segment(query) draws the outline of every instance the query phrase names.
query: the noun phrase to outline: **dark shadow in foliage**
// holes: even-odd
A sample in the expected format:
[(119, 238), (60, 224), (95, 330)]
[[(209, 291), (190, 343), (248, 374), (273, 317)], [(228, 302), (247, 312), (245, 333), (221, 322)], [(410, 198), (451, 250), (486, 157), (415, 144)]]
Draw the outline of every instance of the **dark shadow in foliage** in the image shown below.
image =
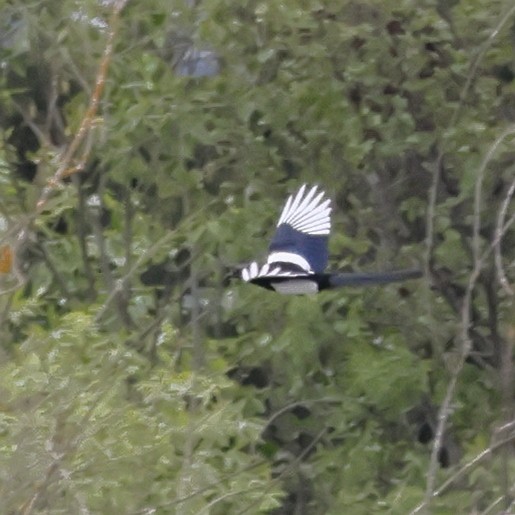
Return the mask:
[(227, 377), (237, 382), (243, 386), (253, 386), (259, 389), (266, 388), (269, 384), (269, 379), (266, 367), (262, 366), (249, 367), (241, 366), (230, 369), (227, 373)]
[[(407, 413), (407, 420), (414, 432), (416, 440), (420, 443), (426, 445), (431, 443), (434, 438), (437, 424), (438, 408), (430, 403), (429, 399), (426, 399)], [(462, 453), (458, 443), (453, 435), (452, 428), (448, 427), (442, 440), (442, 445), (438, 452), (438, 460), (442, 468), (447, 468), (459, 462)]]

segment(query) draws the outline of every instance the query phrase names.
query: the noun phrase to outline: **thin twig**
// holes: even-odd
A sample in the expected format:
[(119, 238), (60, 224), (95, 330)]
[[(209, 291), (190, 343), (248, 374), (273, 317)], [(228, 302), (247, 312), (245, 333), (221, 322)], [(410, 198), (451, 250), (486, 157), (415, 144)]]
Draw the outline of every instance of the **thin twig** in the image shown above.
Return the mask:
[[(100, 217), (103, 206), (102, 201), (98, 210), (91, 210), (89, 218), (99, 253), (99, 259), (101, 270), (109, 291), (114, 292), (115, 306), (120, 320), (126, 328), (131, 328), (135, 326), (128, 310), (127, 294), (125, 296), (127, 280), (122, 283), (117, 282), (111, 270), (111, 262), (108, 253), (106, 242), (102, 228)], [(101, 192), (98, 197), (102, 198)]]
[(492, 159), (500, 145), (507, 137), (515, 133), (515, 124), (512, 124), (505, 129), (496, 139), (490, 147), (479, 168), (476, 178), (474, 194), (473, 232), (472, 244), (473, 254), (473, 260), (476, 261), (479, 259), (481, 238), (480, 240), (481, 215), (482, 201), (481, 197), (483, 181), (486, 169), (489, 163)]
[(77, 230), (76, 231), (76, 235), (79, 245), (83, 266), (84, 272), (87, 282), (87, 295), (90, 300), (96, 298), (95, 278), (88, 254), (87, 245), (87, 217), (89, 208), (86, 201), (84, 187), (77, 176), (73, 178), (73, 182), (76, 183), (78, 198), (78, 209), (75, 209)]
[[(43, 475), (43, 479), (35, 485), (35, 489), (31, 497), (22, 504), (19, 511), (20, 515), (30, 515), (33, 511), (38, 501), (47, 490), (52, 483), (54, 475), (59, 469), (61, 463), (75, 451), (77, 450), (80, 444), (88, 435), (80, 429), (86, 427), (102, 398), (112, 391), (115, 384), (114, 382), (110, 387), (98, 393), (94, 401), (93, 401), (77, 426), (79, 428), (77, 434), (73, 437), (69, 438), (63, 451), (59, 452), (55, 451), (56, 442), (60, 440), (59, 428), (65, 423), (57, 423), (51, 440), (49, 446), (53, 455), (53, 459), (46, 469)], [(59, 448), (63, 445), (59, 443)]]
[(185, 502), (209, 491), (223, 483), (227, 482), (231, 479), (244, 473), (267, 464), (266, 460), (262, 459), (238, 470), (226, 475), (215, 481), (183, 497), (174, 499), (166, 503), (164, 503), (154, 507), (148, 507), (131, 513), (131, 515), (145, 515), (149, 509), (155, 510), (160, 509), (167, 508), (185, 503)]
[[(452, 128), (455, 126), (459, 118), (475, 74), (484, 56), (497, 37), (504, 26), (515, 12), (515, 6), (512, 6), (500, 19), (480, 49), (470, 66), (465, 84), (460, 92), (459, 101), (450, 119), (448, 126)], [(427, 277), (429, 277), (430, 265), (434, 244), (434, 227), (436, 212), (436, 203), (437, 195), (443, 164), (444, 150), (442, 145), (440, 145), (431, 187), (429, 193), (429, 198), (426, 225), (426, 269)]]
[[(482, 451), (460, 468), (446, 480), (442, 484), (439, 488), (435, 489), (432, 493), (431, 498), (437, 497), (441, 495), (453, 484), (460, 478), (472, 470), (477, 465), (486, 459), (492, 457), (495, 451), (511, 443), (515, 440), (515, 433), (506, 438), (494, 443)], [(414, 509), (410, 513), (410, 515), (414, 515), (421, 512), (425, 508), (428, 506), (428, 502), (425, 500)]]
[(509, 188), (498, 214), (496, 227), (495, 229), (496, 243), (494, 251), (496, 267), (499, 281), (502, 287), (508, 295), (512, 296), (515, 292), (508, 282), (502, 263), (501, 242), (500, 234), (504, 223), (511, 200), (515, 192), (515, 178), (514, 178)]
[(132, 278), (142, 264), (153, 257), (174, 235), (173, 231), (166, 234), (140, 256), (123, 276), (117, 280), (113, 288), (95, 316), (95, 322), (98, 323), (103, 318), (109, 307), (120, 291), (123, 291), (125, 283)]
[(470, 67), (466, 82), (461, 92), (458, 105), (452, 117), (450, 126), (453, 127), (458, 119), (465, 102), (466, 97), (480, 63), (483, 58), (505, 25), (515, 13), (515, 5), (513, 5), (505, 14), (501, 15), (500, 19), (486, 40), (480, 48)]

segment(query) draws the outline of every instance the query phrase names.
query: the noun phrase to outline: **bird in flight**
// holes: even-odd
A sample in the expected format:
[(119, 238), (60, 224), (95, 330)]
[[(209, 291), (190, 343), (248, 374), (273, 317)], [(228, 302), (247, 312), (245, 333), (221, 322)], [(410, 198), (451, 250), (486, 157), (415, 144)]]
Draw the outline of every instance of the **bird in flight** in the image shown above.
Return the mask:
[(288, 198), (277, 223), (277, 228), (270, 245), (268, 257), (265, 265), (259, 266), (257, 262), (253, 262), (242, 270), (241, 275), (243, 280), (282, 294), (301, 294), (316, 293), (322, 290), (346, 286), (357, 286), (382, 284), (421, 277), (422, 273), (417, 269), (408, 269), (395, 271), (370, 273), (324, 273), (328, 259), (328, 242), (331, 226), (331, 200), (315, 186), (308, 190), (305, 183), (296, 193)]

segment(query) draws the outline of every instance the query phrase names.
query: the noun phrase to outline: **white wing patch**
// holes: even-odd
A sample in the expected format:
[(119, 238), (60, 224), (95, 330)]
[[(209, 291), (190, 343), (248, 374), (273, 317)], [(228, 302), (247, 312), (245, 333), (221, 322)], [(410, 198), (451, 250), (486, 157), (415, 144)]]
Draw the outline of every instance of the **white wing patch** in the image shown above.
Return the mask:
[(304, 276), (307, 274), (305, 272), (301, 272), (285, 271), (281, 267), (270, 264), (269, 263), (265, 264), (260, 268), (256, 262), (252, 262), (249, 266), (243, 269), (241, 273), (242, 279), (247, 282), (257, 278), (268, 277), (289, 277)]
[(296, 195), (291, 195), (287, 200), (279, 219), (277, 226), (283, 224), (288, 224), (294, 229), (309, 235), (328, 235), (331, 227), (330, 217), (331, 209), (330, 205), (331, 199), (325, 199), (325, 193), (322, 191), (317, 194), (317, 186), (314, 186), (305, 196), (306, 183), (299, 190)]
[(282, 262), (291, 263), (303, 269), (306, 274), (314, 273), (311, 268), (307, 260), (300, 255), (295, 253), (285, 252), (273, 252), (268, 256), (267, 260), (267, 264), (272, 265), (278, 262)]

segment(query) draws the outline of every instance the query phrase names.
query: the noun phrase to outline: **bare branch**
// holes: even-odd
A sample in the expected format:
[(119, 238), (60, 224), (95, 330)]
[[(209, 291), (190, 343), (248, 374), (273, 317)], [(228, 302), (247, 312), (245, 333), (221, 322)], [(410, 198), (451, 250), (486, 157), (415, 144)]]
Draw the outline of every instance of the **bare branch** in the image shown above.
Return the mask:
[[(107, 39), (102, 57), (96, 77), (95, 87), (91, 96), (88, 108), (74, 137), (62, 156), (59, 166), (53, 177), (48, 182), (41, 194), (36, 206), (37, 213), (41, 212), (51, 194), (59, 184), (63, 178), (81, 170), (81, 166), (72, 163), (75, 156), (81, 145), (90, 132), (93, 126), (103, 92), (108, 71), (114, 48), (114, 41), (118, 32), (119, 19), (121, 11), (126, 4), (126, 0), (119, 0), (114, 2), (110, 20), (108, 26)], [(86, 154), (81, 157), (80, 161), (83, 165), (89, 154), (87, 149)]]
[(499, 233), (495, 235), (494, 240), (488, 248), (481, 254), (480, 243), (481, 209), (481, 197), (484, 174), (487, 167), (501, 143), (510, 135), (515, 133), (515, 125), (509, 125), (490, 147), (479, 167), (475, 186), (473, 226), (473, 239), (472, 243), (473, 253), (473, 269), (469, 279), (461, 308), (461, 327), (459, 337), (460, 344), (459, 351), (459, 359), (453, 371), (447, 388), (446, 393), (438, 414), (438, 421), (432, 448), (430, 463), (427, 476), (426, 491), (424, 506), (428, 506), (433, 495), (438, 465), (438, 456), (443, 440), (446, 425), (451, 409), (451, 405), (455, 392), (458, 380), (472, 346), (472, 341), (469, 333), (471, 322), (472, 296), (481, 271), (488, 256), (507, 229), (510, 223), (504, 225)]
[(515, 124), (512, 124), (505, 129), (498, 137), (490, 147), (479, 168), (475, 185), (473, 223), (473, 238), (472, 245), (474, 262), (479, 261), (480, 247), (480, 237), (479, 233), (481, 225), (481, 195), (484, 176), (487, 166), (492, 159), (500, 145), (507, 137), (515, 133)]
[[(507, 437), (499, 441), (494, 443), (485, 449), (461, 467), (453, 474), (438, 488), (431, 493), (431, 499), (441, 495), (453, 484), (459, 479), (471, 471), (476, 466), (488, 458), (493, 456), (494, 452), (505, 446), (512, 443), (515, 439), (515, 432)], [(410, 513), (410, 515), (414, 515), (421, 512), (430, 504), (425, 500), (414, 509)]]
[(134, 327), (134, 324), (128, 310), (126, 290), (127, 281), (120, 283), (116, 280), (110, 268), (111, 264), (108, 253), (100, 219), (100, 213), (91, 210), (89, 217), (98, 249), (100, 265), (104, 279), (107, 285), (109, 291), (114, 293), (115, 304), (117, 311), (118, 317), (125, 327), (129, 328)]
[(501, 16), (498, 22), (490, 33), (488, 37), (479, 50), (470, 67), (466, 82), (461, 92), (459, 102), (451, 120), (450, 127), (454, 126), (458, 119), (464, 104), (465, 99), (467, 95), (480, 63), (488, 50), (494, 42), (506, 24), (515, 13), (515, 4), (505, 13)]
[[(93, 92), (90, 98), (89, 106), (73, 139), (60, 157), (58, 169), (43, 189), (33, 212), (25, 216), (17, 223), (12, 225), (0, 239), (0, 244), (7, 243), (11, 245), (16, 260), (16, 254), (21, 242), (26, 240), (29, 228), (32, 223), (42, 212), (52, 192), (60, 187), (62, 179), (83, 169), (85, 163), (88, 158), (91, 147), (90, 133), (95, 123), (96, 116), (102, 95), (114, 47), (114, 41), (118, 32), (120, 14), (128, 0), (118, 0), (113, 3), (110, 20), (108, 26), (108, 35), (103, 54), (97, 73)], [(47, 136), (27, 117), (23, 108), (16, 106), (24, 118), (25, 122), (37, 136), (40, 142), (45, 145), (50, 145)], [(17, 281), (16, 286), (0, 293), (6, 293), (18, 288), (24, 281), (24, 277), (15, 265), (14, 271)], [(77, 164), (72, 164), (79, 149), (85, 140), (86, 142), (85, 148)]]
[(499, 280), (502, 287), (508, 295), (514, 295), (515, 292), (508, 282), (502, 263), (501, 244), (501, 235), (510, 202), (515, 192), (515, 178), (514, 178), (509, 188), (505, 198), (499, 210), (495, 232), (495, 247), (494, 251), (495, 255), (495, 261)]

